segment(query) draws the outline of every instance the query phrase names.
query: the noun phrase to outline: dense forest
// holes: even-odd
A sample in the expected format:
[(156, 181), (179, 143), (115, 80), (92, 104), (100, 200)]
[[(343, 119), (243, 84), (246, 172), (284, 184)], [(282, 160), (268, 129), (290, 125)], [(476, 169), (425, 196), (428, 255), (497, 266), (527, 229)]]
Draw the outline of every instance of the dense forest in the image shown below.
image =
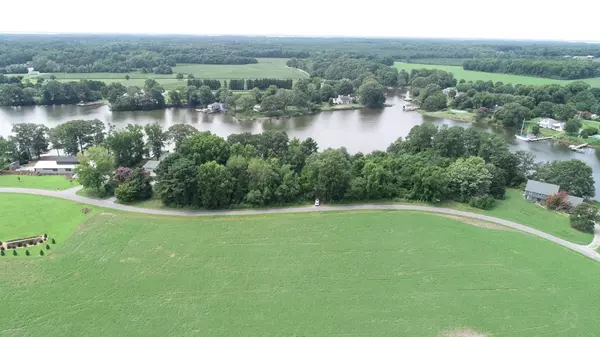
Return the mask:
[(566, 80), (590, 78), (600, 76), (600, 62), (589, 60), (555, 59), (473, 59), (464, 61), (463, 68), (467, 70), (520, 75), (524, 75)]
[(487, 41), (465, 40), (421, 39), (302, 38), (229, 36), (215, 37), (191, 36), (164, 36), (58, 35), (48, 36), (26, 35), (0, 35), (0, 73), (25, 73), (27, 63), (40, 72), (67, 72), (74, 73), (107, 72), (122, 73), (140, 70), (155, 72), (158, 67), (172, 67), (179, 63), (214, 64), (247, 64), (256, 63), (258, 57), (292, 58), (306, 58), (322, 52), (335, 52), (347, 55), (352, 58), (403, 60), (435, 58), (489, 58), (560, 57), (567, 55), (589, 55), (600, 57), (600, 45), (577, 43), (529, 41)]

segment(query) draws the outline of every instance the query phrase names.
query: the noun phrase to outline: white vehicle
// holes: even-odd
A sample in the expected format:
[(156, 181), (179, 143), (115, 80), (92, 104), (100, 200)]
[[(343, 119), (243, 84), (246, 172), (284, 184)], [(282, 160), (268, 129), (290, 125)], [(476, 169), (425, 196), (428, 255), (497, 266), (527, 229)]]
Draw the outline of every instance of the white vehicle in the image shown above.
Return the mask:
[(320, 206), (320, 202), (318, 198), (316, 199), (315, 200), (314, 206), (316, 207)]

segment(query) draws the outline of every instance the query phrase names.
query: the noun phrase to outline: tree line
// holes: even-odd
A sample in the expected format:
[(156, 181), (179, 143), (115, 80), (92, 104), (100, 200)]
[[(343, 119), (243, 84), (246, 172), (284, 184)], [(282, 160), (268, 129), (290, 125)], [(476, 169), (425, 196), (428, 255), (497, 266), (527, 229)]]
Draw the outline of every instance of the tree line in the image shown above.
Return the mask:
[(590, 78), (600, 76), (600, 63), (586, 60), (558, 59), (472, 59), (464, 62), (462, 67), (466, 70), (522, 75), (568, 80)]
[[(415, 69), (410, 73), (408, 83), (411, 87), (411, 95), (415, 97), (423, 109), (430, 111), (444, 109), (449, 106), (456, 109), (467, 110), (475, 110), (477, 119), (487, 118), (499, 122), (505, 126), (510, 127), (520, 126), (523, 120), (539, 117), (567, 121), (577, 117), (590, 119), (592, 114), (600, 114), (600, 88), (593, 88), (587, 83), (580, 81), (576, 81), (564, 86), (556, 84), (544, 85), (519, 85), (506, 84), (502, 82), (484, 81), (467, 82), (463, 80), (457, 83), (452, 74), (441, 70)], [(442, 92), (443, 88), (456, 87), (448, 92), (448, 96)]]
[(67, 82), (61, 82), (54, 80), (45, 80), (41, 78), (34, 84), (30, 81), (22, 81), (22, 77), (6, 77), (0, 74), (0, 106), (7, 106), (51, 105), (56, 104), (73, 104), (83, 101), (87, 102), (101, 99), (106, 93), (106, 84), (100, 81), (86, 80)]

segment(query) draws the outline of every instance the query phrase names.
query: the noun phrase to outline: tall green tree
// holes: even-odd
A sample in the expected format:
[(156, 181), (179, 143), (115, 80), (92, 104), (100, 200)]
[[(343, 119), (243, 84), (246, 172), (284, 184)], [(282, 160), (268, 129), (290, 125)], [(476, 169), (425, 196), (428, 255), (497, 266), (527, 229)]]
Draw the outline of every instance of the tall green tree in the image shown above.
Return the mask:
[(535, 179), (546, 182), (559, 185), (561, 189), (567, 191), (569, 194), (585, 198), (590, 198), (595, 196), (595, 190), (594, 186), (595, 182), (592, 175), (592, 168), (584, 162), (576, 159), (562, 161), (555, 161), (543, 164), (539, 166), (535, 174)]
[(200, 165), (197, 176), (198, 182), (198, 194), (200, 202), (200, 205), (206, 208), (213, 209), (224, 207), (230, 204), (231, 197), (233, 190), (233, 185), (231, 176), (226, 167), (214, 161), (210, 161)]
[(220, 164), (225, 164), (230, 154), (229, 144), (222, 138), (209, 132), (201, 132), (184, 139), (178, 149), (179, 153), (186, 157), (191, 159), (198, 165), (211, 161), (215, 161)]
[(197, 196), (198, 190), (198, 169), (196, 165), (192, 160), (182, 157), (180, 154), (176, 153), (161, 161), (157, 170), (157, 182), (154, 188), (163, 204), (171, 206), (181, 206), (199, 205), (199, 201)]
[(196, 134), (200, 132), (196, 128), (191, 125), (187, 124), (174, 124), (169, 127), (166, 132), (169, 140), (175, 144), (176, 150), (180, 146), (183, 140)]
[(367, 81), (360, 86), (358, 91), (360, 103), (364, 105), (371, 108), (382, 108), (386, 100), (383, 87), (375, 81)]
[(341, 200), (344, 196), (348, 188), (351, 176), (351, 165), (348, 159), (348, 156), (345, 150), (337, 149), (327, 149), (325, 151), (311, 155), (306, 161), (306, 165), (301, 174), (301, 181), (304, 190), (309, 197), (314, 197), (326, 201), (332, 201)]
[(116, 166), (133, 167), (141, 162), (147, 153), (145, 146), (144, 139), (143, 129), (141, 126), (129, 124), (126, 128), (113, 132), (107, 137), (106, 142), (107, 146), (114, 155)]
[(84, 153), (79, 153), (78, 156), (80, 163), (75, 169), (75, 171), (79, 177), (79, 181), (85, 188), (95, 188), (100, 194), (100, 190), (103, 184), (107, 182), (114, 169), (115, 165), (113, 157), (105, 147), (91, 147)]
[(167, 133), (163, 131), (162, 126), (156, 122), (149, 124), (145, 125), (144, 130), (146, 134), (147, 138), (147, 149), (152, 152), (153, 157), (158, 160), (162, 154), (162, 150), (165, 146), (169, 138)]
[(491, 183), (492, 176), (487, 169), (484, 160), (479, 157), (470, 157), (466, 158), (459, 158), (447, 168), (449, 194), (450, 193), (456, 201), (467, 202), (471, 197), (484, 195), (488, 194)]

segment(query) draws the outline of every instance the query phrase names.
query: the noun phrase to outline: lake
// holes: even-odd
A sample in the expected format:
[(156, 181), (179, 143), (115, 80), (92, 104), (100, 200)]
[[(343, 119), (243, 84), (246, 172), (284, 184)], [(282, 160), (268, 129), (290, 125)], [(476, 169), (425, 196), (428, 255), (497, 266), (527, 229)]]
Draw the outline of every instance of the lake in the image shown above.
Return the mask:
[[(405, 137), (413, 126), (428, 122), (438, 125), (446, 124), (470, 127), (470, 123), (439, 119), (425, 116), (413, 111), (402, 111), (403, 96), (390, 94), (386, 102), (394, 106), (375, 110), (371, 109), (325, 112), (301, 117), (251, 121), (239, 121), (227, 114), (217, 114), (209, 115), (196, 112), (192, 109), (169, 109), (150, 111), (111, 112), (107, 106), (83, 107), (73, 105), (22, 107), (16, 108), (0, 107), (0, 135), (6, 136), (10, 134), (13, 123), (31, 122), (45, 125), (50, 128), (73, 119), (98, 119), (107, 124), (111, 123), (119, 128), (131, 124), (143, 124), (158, 122), (166, 128), (174, 124), (183, 123), (190, 124), (202, 131), (210, 131), (224, 138), (230, 134), (246, 132), (259, 133), (265, 130), (279, 130), (286, 131), (290, 137), (297, 137), (301, 139), (312, 137), (318, 142), (320, 149), (345, 146), (349, 152), (369, 152), (375, 150), (385, 150), (387, 146), (399, 137)], [(596, 195), (600, 197), (600, 162), (597, 151), (587, 148), (584, 153), (577, 153), (569, 150), (567, 145), (551, 141), (532, 143), (515, 140), (515, 131), (502, 128), (482, 125), (472, 125), (478, 129), (502, 134), (508, 141), (512, 151), (523, 150), (532, 152), (538, 161), (580, 159), (592, 167), (596, 186)]]

